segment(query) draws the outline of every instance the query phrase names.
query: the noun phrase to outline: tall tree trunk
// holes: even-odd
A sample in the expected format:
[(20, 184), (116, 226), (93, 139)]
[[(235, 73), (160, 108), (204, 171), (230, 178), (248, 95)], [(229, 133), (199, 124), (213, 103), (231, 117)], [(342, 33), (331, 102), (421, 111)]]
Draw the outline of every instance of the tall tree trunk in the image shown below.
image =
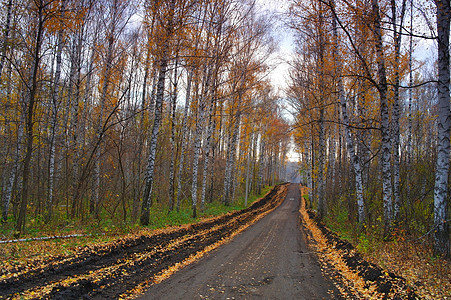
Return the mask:
[(170, 139), (171, 145), (171, 160), (170, 164), (169, 185), (169, 211), (172, 211), (174, 207), (174, 186), (175, 184), (174, 179), (175, 167), (176, 151), (175, 142), (176, 144), (175, 137), (175, 123), (176, 113), (177, 97), (178, 89), (177, 91), (178, 83), (178, 58), (175, 63), (174, 74), (173, 85), (173, 89), (171, 107), (171, 135)]
[(435, 179), (434, 200), (434, 210), (435, 242), (434, 247), (436, 253), (449, 257), (450, 253), (449, 226), (449, 221), (447, 208), (448, 204), (448, 183), (450, 151), (450, 128), (451, 124), (450, 115), (450, 63), (449, 42), (451, 13), (449, 0), (436, 0), (437, 12), (438, 62), (438, 105), (439, 107), (437, 125), (438, 129), (437, 141), (438, 147)]
[[(409, 168), (410, 166), (413, 153), (412, 142), (412, 97), (413, 75), (413, 37), (411, 34), (409, 37), (409, 79), (408, 102), (408, 125), (407, 150), (407, 164)], [(413, 28), (413, 0), (410, 0), (410, 28)]]
[(325, 161), (326, 157), (325, 152), (325, 135), (324, 112), (324, 108), (320, 108), (319, 125), (319, 147), (318, 152), (319, 150), (318, 165), (318, 217), (321, 219), (325, 217), (326, 213), (325, 185)]
[(5, 26), (3, 30), (3, 38), (1, 47), (0, 62), (0, 78), (1, 78), (4, 65), (6, 58), (6, 54), (8, 47), (8, 43), (9, 39), (11, 22), (12, 6), (12, 0), (9, 0), (6, 6), (6, 11), (7, 9), (6, 15), (6, 19)]
[(400, 63), (401, 39), (401, 31), (403, 26), (404, 16), (406, 4), (406, 0), (402, 1), (401, 15), (399, 20), (400, 24), (396, 24), (397, 20), (396, 0), (391, 0), (392, 12), (393, 38), (394, 39), (395, 51), (394, 67), (395, 71), (395, 82), (393, 88), (394, 93), (393, 104), (393, 115), (392, 119), (393, 125), (393, 195), (394, 205), (393, 218), (396, 223), (398, 220), (401, 206), (400, 191), (400, 153), (399, 155), (400, 147), (400, 126), (399, 122), (400, 116), (399, 91), (400, 81), (399, 67)]
[[(233, 190), (233, 182), (235, 165), (237, 144), (239, 135), (239, 128), (241, 120), (241, 112), (238, 106), (238, 110), (235, 116), (235, 119), (233, 131), (231, 133), (231, 137), (228, 144), (227, 151), (227, 156), (225, 172), (224, 185), (224, 193), (223, 191), (224, 199), (224, 204), (229, 205), (232, 199), (231, 198)], [(241, 91), (239, 95), (238, 105), (240, 105), (242, 96)]]
[(155, 103), (155, 111), (154, 122), (150, 140), (150, 148), (146, 172), (145, 187), (142, 204), (140, 221), (142, 225), (149, 225), (150, 212), (150, 208), (152, 204), (151, 198), (155, 164), (157, 142), (162, 118), (162, 108), (166, 75), (168, 62), (167, 53), (168, 49), (166, 49), (169, 45), (165, 45), (164, 55), (161, 59), (160, 65)]
[(199, 98), (198, 110), (198, 114), (197, 118), (195, 134), (194, 139), (194, 147), (193, 160), (192, 171), (193, 169), (192, 176), (192, 187), (191, 191), (192, 201), (192, 214), (193, 218), (197, 218), (197, 202), (198, 180), (198, 172), (199, 158), (201, 142), (202, 135), (202, 131), (204, 124), (205, 100)]
[(257, 188), (257, 194), (261, 195), (262, 191), (263, 184), (264, 164), (264, 154), (266, 141), (264, 136), (266, 130), (266, 126), (265, 126), (260, 135), (260, 142), (259, 161), (258, 181)]
[(176, 208), (178, 213), (180, 209), (181, 200), (182, 188), (182, 178), (184, 166), (184, 161), (186, 153), (185, 154), (188, 140), (187, 138), (188, 132), (187, 122), (188, 120), (188, 113), (190, 105), (191, 97), (191, 87), (193, 76), (194, 71), (190, 69), (187, 80), (186, 95), (182, 124), (181, 131), (182, 129), (182, 134), (181, 138), (182, 142), (180, 157), (179, 162), (177, 178)]
[[(351, 164), (352, 164), (355, 176), (355, 183), (357, 200), (358, 214), (358, 219), (361, 226), (365, 221), (365, 215), (363, 191), (363, 185), (362, 170), (358, 156), (356, 154), (353, 140), (349, 126), (349, 119), (347, 109), (347, 103), (343, 84), (342, 73), (342, 64), (340, 59), (338, 56), (338, 31), (335, 17), (333, 20), (333, 31), (334, 49), (333, 49), (335, 60), (338, 92), (341, 108), (341, 115), (346, 141), (347, 151), (351, 159)], [(333, 1), (331, 5), (335, 5)]]
[(4, 195), (3, 206), (2, 217), (2, 221), (5, 222), (7, 221), (8, 214), (13, 192), (13, 188), (16, 178), (20, 161), (22, 149), (22, 140), (24, 131), (25, 115), (21, 113), (21, 116), (17, 136), (17, 142), (15, 151), (14, 156), (14, 160), (12, 168), (7, 182), (6, 191)]
[(377, 88), (379, 92), (380, 98), (381, 131), (382, 139), (382, 172), (383, 194), (384, 218), (384, 236), (387, 238), (390, 232), (393, 218), (391, 168), (391, 145), (389, 119), (388, 103), (387, 98), (387, 84), (383, 43), (381, 24), (381, 20), (379, 12), (379, 7), (378, 0), (372, 0), (372, 6), (374, 21), (374, 31), (376, 47), (377, 72), (378, 74), (378, 84)]
[[(47, 202), (47, 208), (46, 221), (48, 222), (52, 219), (53, 205), (54, 174), (55, 168), (55, 162), (56, 142), (55, 140), (57, 128), (58, 113), (58, 109), (60, 102), (59, 96), (60, 90), (59, 86), (60, 82), (61, 70), (62, 59), (63, 41), (63, 29), (61, 28), (58, 33), (57, 41), (56, 64), (55, 75), (53, 84), (52, 97), (52, 114), (50, 128), (49, 162), (48, 165), (48, 179)], [(64, 17), (65, 1), (63, 0), (61, 3), (61, 9), (62, 17)], [(59, 25), (62, 26), (62, 23)]]
[(154, 176), (157, 143), (162, 117), (162, 109), (164, 97), (165, 82), (169, 58), (169, 54), (170, 38), (172, 37), (173, 29), (173, 15), (175, 7), (175, 0), (172, 0), (169, 11), (172, 12), (166, 25), (166, 35), (162, 44), (162, 51), (159, 66), (158, 82), (156, 87), (155, 110), (154, 121), (150, 141), (149, 140), (150, 146), (145, 179), (145, 187), (143, 196), (140, 221), (142, 225), (149, 225), (150, 217), (150, 208), (152, 204), (152, 188)]
[(254, 133), (253, 129), (251, 130), (250, 143), (248, 151), (246, 166), (246, 170), (245, 189), (245, 201), (244, 206), (247, 207), (249, 192), (249, 188), (250, 172), (250, 168), (251, 156), (252, 150), (254, 146)]
[(29, 88), (28, 100), (26, 104), (26, 118), (25, 122), (26, 144), (26, 151), (23, 164), (23, 172), (22, 195), (17, 223), (16, 222), (15, 230), (18, 234), (23, 232), (25, 225), (27, 207), (29, 192), (29, 185), (30, 167), (33, 149), (33, 139), (34, 131), (33, 127), (34, 123), (33, 121), (35, 105), (36, 105), (36, 96), (38, 85), (38, 74), (40, 62), (40, 58), (45, 19), (44, 16), (44, 6), (42, 1), (36, 2), (37, 8), (37, 24), (35, 46), (34, 44), (33, 52), (31, 74), (31, 80)]
[(205, 206), (206, 191), (207, 181), (208, 172), (210, 164), (210, 155), (212, 148), (212, 139), (214, 127), (214, 123), (215, 99), (213, 90), (212, 88), (211, 96), (211, 100), (209, 106), (208, 116), (209, 120), (208, 119), (207, 135), (206, 140), (204, 165), (203, 169), (202, 178), (201, 205), (201, 210), (204, 210)]

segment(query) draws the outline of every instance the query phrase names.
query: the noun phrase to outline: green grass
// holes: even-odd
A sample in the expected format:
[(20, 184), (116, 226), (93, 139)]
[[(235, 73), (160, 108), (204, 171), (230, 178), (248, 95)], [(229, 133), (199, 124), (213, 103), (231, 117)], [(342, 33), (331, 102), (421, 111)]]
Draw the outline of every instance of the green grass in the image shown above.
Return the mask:
[[(26, 232), (19, 237), (26, 238), (61, 235), (62, 236), (74, 233), (85, 233), (89, 235), (67, 239), (57, 239), (3, 244), (0, 248), (0, 255), (6, 264), (10, 266), (51, 255), (70, 255), (76, 252), (78, 247), (108, 242), (131, 235), (147, 233), (152, 230), (172, 226), (176, 226), (198, 222), (203, 218), (217, 216), (236, 210), (245, 208), (243, 197), (234, 201), (231, 205), (227, 206), (220, 202), (206, 203), (205, 211), (199, 211), (196, 219), (192, 219), (192, 211), (189, 203), (183, 203), (179, 212), (173, 211), (169, 213), (166, 205), (156, 203), (152, 206), (150, 216), (150, 225), (144, 227), (140, 225), (108, 218), (106, 214), (102, 214), (100, 220), (90, 217), (84, 222), (78, 219), (59, 219), (47, 225), (39, 218), (29, 217)], [(11, 217), (7, 222), (0, 224), (0, 239), (13, 239), (14, 221)], [(248, 206), (271, 190), (272, 186), (266, 186), (262, 191), (262, 195), (254, 195), (248, 198)]]
[[(183, 202), (179, 212), (174, 210), (169, 213), (167, 205), (162, 203), (154, 203), (150, 211), (150, 225), (143, 227), (138, 224), (134, 223), (129, 219), (125, 222), (118, 219), (112, 219), (104, 212), (102, 212), (100, 218), (89, 217), (85, 220), (60, 218), (55, 217), (54, 221), (46, 225), (41, 216), (31, 216), (27, 218), (27, 223), (25, 232), (19, 238), (27, 238), (58, 235), (66, 235), (74, 233), (85, 233), (95, 235), (99, 235), (118, 236), (138, 231), (141, 229), (155, 229), (164, 228), (168, 226), (177, 226), (197, 222), (203, 218), (216, 216), (237, 210), (244, 209), (244, 197), (240, 197), (226, 207), (222, 202), (216, 201), (205, 204), (205, 208), (202, 212), (198, 207), (198, 217), (193, 220), (191, 205), (188, 201)], [(0, 224), (0, 239), (14, 239), (14, 220), (11, 216), (6, 223)], [(265, 186), (260, 195), (250, 195), (248, 199), (248, 206), (271, 190), (273, 186)]]
[[(166, 206), (152, 207), (150, 215), (150, 223), (149, 228), (154, 229), (163, 228), (167, 226), (178, 226), (191, 223), (196, 222), (203, 218), (217, 216), (228, 213), (229, 212), (246, 208), (244, 204), (245, 200), (244, 197), (241, 197), (228, 206), (220, 202), (215, 201), (211, 203), (205, 203), (205, 209), (202, 211), (198, 208), (198, 217), (194, 219), (192, 217), (192, 209), (187, 202), (181, 207), (179, 212), (174, 210), (168, 213)], [(258, 199), (263, 196), (273, 188), (273, 186), (265, 186), (260, 195), (253, 195), (249, 196), (247, 206), (249, 206)]]

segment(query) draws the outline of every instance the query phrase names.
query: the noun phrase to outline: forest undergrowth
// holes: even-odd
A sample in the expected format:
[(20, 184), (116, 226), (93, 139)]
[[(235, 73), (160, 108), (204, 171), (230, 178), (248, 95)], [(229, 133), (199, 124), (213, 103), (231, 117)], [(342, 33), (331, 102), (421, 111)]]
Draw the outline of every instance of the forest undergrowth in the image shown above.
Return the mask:
[(446, 259), (434, 256), (432, 236), (425, 235), (418, 237), (409, 235), (406, 230), (400, 229), (394, 229), (391, 234), (390, 238), (384, 240), (381, 236), (380, 229), (377, 225), (365, 226), (365, 230), (358, 230), (354, 222), (349, 222), (349, 218), (347, 213), (332, 211), (324, 221), (328, 229), (329, 229), (343, 240), (352, 244), (358, 251), (365, 260), (378, 266), (390, 273), (392, 273), (405, 279), (408, 286), (413, 289), (420, 299), (451, 299), (451, 262)]

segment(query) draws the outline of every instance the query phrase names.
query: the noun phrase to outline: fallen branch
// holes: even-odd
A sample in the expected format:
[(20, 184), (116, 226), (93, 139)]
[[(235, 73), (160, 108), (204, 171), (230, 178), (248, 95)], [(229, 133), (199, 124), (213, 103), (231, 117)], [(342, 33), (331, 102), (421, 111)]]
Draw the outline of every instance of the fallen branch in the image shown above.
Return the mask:
[[(16, 239), (12, 240), (0, 240), (0, 244), (13, 243), (21, 242), (36, 241), (46, 240), (57, 239), (64, 239), (78, 237), (91, 236), (94, 234), (70, 234), (72, 235), (58, 236), (39, 237), (33, 238)], [(104, 233), (101, 234), (104, 235)]]

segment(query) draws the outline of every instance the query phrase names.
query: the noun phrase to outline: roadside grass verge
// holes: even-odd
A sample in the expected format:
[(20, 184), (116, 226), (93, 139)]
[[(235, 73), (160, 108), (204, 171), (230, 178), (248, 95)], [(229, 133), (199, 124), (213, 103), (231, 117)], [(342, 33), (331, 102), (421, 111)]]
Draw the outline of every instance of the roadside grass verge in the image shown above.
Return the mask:
[(427, 236), (417, 237), (409, 235), (402, 229), (395, 229), (392, 233), (390, 240), (383, 240), (382, 235), (382, 220), (377, 220), (380, 224), (376, 223), (366, 227), (360, 232), (354, 221), (349, 221), (349, 217), (347, 211), (342, 208), (335, 209), (331, 208), (329, 216), (324, 221), (326, 226), (343, 240), (350, 242), (362, 255), (365, 260), (375, 264), (386, 270), (406, 279), (407, 284), (415, 289), (415, 291), (421, 299), (451, 299), (451, 261), (434, 256), (431, 240)]
[[(68, 220), (55, 224), (45, 224), (39, 220), (33, 219), (28, 225), (28, 229), (20, 238), (30, 238), (50, 236), (59, 236), (75, 234), (84, 234), (86, 235), (65, 239), (59, 238), (48, 240), (40, 240), (0, 244), (0, 257), (2, 257), (2, 268), (9, 268), (15, 265), (20, 265), (35, 259), (40, 259), (60, 255), (71, 255), (80, 247), (110, 242), (119, 238), (147, 234), (155, 230), (189, 224), (237, 210), (244, 209), (244, 198), (238, 198), (231, 205), (227, 206), (219, 202), (205, 203), (205, 211), (199, 211), (197, 218), (193, 219), (190, 203), (183, 203), (179, 212), (173, 211), (169, 213), (166, 205), (157, 203), (151, 208), (150, 225), (145, 227), (129, 222), (114, 221), (105, 217), (99, 220), (93, 219), (84, 222)], [(14, 239), (13, 234), (13, 219), (0, 225), (0, 240)], [(253, 195), (248, 198), (248, 206), (271, 190), (274, 186), (265, 186), (260, 195)]]

